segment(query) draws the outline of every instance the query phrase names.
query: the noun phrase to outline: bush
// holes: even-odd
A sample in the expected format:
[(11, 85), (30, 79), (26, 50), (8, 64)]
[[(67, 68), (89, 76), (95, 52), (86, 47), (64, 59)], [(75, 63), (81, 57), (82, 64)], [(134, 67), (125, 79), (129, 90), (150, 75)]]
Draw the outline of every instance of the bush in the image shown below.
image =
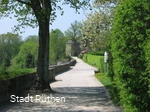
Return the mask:
[(95, 55), (104, 56), (104, 52), (102, 51), (97, 51), (95, 52), (91, 52), (87, 54)]
[(51, 38), (49, 43), (50, 45), (50, 50), (49, 54), (50, 64), (55, 64), (58, 62), (56, 61), (60, 61), (64, 59), (65, 59), (65, 54), (66, 56), (65, 51), (65, 49), (67, 40), (64, 36), (64, 34), (58, 29), (53, 30), (50, 34), (50, 36)]
[(80, 54), (77, 56), (81, 59), (83, 59), (84, 54)]
[(13, 66), (15, 66), (16, 69), (16, 67), (19, 68), (17, 67), (22, 68), (35, 68), (37, 65), (38, 49), (38, 43), (37, 43), (30, 41), (26, 41), (21, 45), (20, 50), (17, 56), (11, 60), (12, 67)]
[(100, 70), (100, 72), (104, 72), (104, 56), (100, 56), (88, 54), (84, 54), (83, 60), (88, 63), (99, 68)]
[(112, 35), (111, 40), (112, 38), (111, 47), (111, 51), (113, 59), (113, 68), (114, 74), (113, 79), (117, 89), (118, 89), (119, 94), (120, 102), (125, 109), (126, 112), (146, 112), (150, 111), (150, 80), (149, 82), (150, 77), (150, 73), (148, 73), (149, 69), (148, 67), (149, 65), (149, 61), (148, 57), (150, 57), (149, 50), (150, 49), (144, 50), (146, 49), (145, 44), (148, 48), (147, 41), (149, 40), (150, 34), (150, 14), (149, 16), (150, 10), (150, 5), (149, 1), (129, 0), (125, 0), (117, 7), (112, 30)]
[(4, 72), (4, 69), (0, 68), (0, 79), (4, 79), (3, 80), (15, 77), (22, 75), (24, 75), (30, 73), (35, 72), (35, 69), (31, 68), (33, 69), (29, 68), (31, 69), (25, 68), (18, 68), (11, 67), (7, 68)]

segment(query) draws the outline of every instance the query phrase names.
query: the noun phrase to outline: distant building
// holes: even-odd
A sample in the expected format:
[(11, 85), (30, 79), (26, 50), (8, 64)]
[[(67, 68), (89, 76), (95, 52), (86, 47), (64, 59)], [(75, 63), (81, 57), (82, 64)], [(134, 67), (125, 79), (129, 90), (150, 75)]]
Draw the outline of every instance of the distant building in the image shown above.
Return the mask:
[(66, 55), (69, 56), (78, 56), (79, 55), (81, 51), (80, 44), (79, 42), (74, 42), (71, 40), (69, 40), (66, 44)]

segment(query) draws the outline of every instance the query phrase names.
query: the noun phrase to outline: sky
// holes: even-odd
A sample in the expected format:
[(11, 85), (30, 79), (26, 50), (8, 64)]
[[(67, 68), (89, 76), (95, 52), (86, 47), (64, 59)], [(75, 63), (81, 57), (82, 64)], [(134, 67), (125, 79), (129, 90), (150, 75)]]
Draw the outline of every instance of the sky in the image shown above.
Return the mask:
[[(60, 11), (57, 11), (57, 16), (55, 20), (50, 27), (50, 29), (54, 29), (58, 28), (59, 29), (63, 32), (67, 30), (70, 27), (71, 23), (75, 21), (75, 20), (79, 21), (86, 20), (86, 18), (85, 14), (89, 13), (89, 11), (86, 11), (80, 10), (80, 14), (76, 14), (76, 13), (75, 9), (71, 9), (69, 6), (65, 5), (64, 7), (63, 5), (64, 13), (61, 17), (61, 15)], [(0, 34), (4, 34), (4, 33), (6, 34), (8, 32), (12, 32), (12, 29), (14, 25), (17, 25), (17, 22), (15, 18), (10, 19), (8, 18), (2, 18), (4, 19), (0, 19)], [(38, 35), (38, 28), (25, 27), (27, 28), (21, 30), (25, 32), (19, 35), (23, 37), (23, 39), (24, 39), (30, 35)]]

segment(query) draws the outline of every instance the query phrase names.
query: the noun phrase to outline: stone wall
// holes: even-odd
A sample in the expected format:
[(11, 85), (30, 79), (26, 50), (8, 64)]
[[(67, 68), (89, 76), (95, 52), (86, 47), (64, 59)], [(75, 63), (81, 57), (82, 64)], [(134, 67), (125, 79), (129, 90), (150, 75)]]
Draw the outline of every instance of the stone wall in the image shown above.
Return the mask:
[(70, 68), (70, 63), (64, 63), (66, 64), (54, 65), (49, 67), (55, 69), (55, 74), (56, 74), (66, 71)]
[(76, 60), (72, 59), (70, 61), (70, 66), (74, 66), (76, 64)]
[(0, 103), (5, 102), (3, 101), (8, 101), (10, 97), (10, 95), (16, 94), (17, 95), (23, 91), (23, 90), (27, 90), (30, 89), (30, 88), (33, 84), (34, 78), (35, 80), (35, 74), (37, 73), (32, 73), (25, 75), (16, 77), (14, 78), (9, 79), (5, 80), (0, 80)]
[[(0, 103), (7, 101), (10, 99), (10, 95), (17, 95), (25, 90), (29, 90), (32, 86), (34, 82), (36, 75), (36, 73), (32, 73), (24, 75), (9, 79), (5, 80), (1, 80), (0, 78)], [(55, 78), (56, 74), (67, 71), (68, 69), (69, 71), (70, 66), (73, 66), (76, 62), (76, 60), (72, 60), (69, 62), (64, 64), (52, 66), (49, 67), (49, 75), (48, 79), (51, 80), (49, 79), (53, 79), (54, 82)]]
[(51, 69), (53, 69), (51, 68), (55, 69), (55, 74), (59, 74), (60, 73), (66, 71), (71, 67), (69, 66), (74, 66), (76, 62), (77, 61), (73, 59), (68, 62), (57, 65), (53, 65), (48, 67)]

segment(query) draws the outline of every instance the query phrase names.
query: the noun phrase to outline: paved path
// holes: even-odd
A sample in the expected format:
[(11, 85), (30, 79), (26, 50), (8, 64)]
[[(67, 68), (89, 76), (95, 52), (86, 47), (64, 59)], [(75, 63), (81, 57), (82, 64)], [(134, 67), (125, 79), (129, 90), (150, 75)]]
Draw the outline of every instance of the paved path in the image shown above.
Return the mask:
[[(52, 94), (48, 92), (36, 92), (32, 91), (29, 95), (34, 97), (32, 101), (31, 99), (30, 102), (24, 103), (9, 103), (4, 105), (0, 107), (0, 112), (122, 112), (119, 107), (115, 107), (107, 96), (105, 90), (105, 89), (101, 83), (95, 78), (94, 74), (94, 70), (96, 70), (97, 69), (86, 64), (81, 60), (77, 58), (74, 58), (77, 60), (77, 64), (74, 66), (68, 71), (60, 74), (56, 76), (56, 80), (59, 80), (56, 82), (51, 84), (51, 87), (57, 92)], [(41, 97), (41, 101), (37, 100), (38, 99), (40, 99)], [(48, 98), (45, 100), (43, 99)]]

